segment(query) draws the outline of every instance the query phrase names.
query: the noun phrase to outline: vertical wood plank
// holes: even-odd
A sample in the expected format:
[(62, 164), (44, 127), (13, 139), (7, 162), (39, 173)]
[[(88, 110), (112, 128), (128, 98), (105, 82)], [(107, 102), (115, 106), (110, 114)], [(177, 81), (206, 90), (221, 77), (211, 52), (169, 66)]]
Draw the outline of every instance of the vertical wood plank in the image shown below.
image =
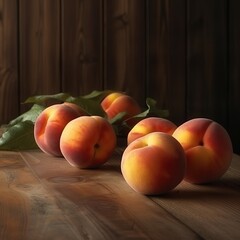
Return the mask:
[(62, 59), (63, 79), (62, 81), (63, 91), (68, 92), (74, 95), (79, 95), (88, 93), (96, 89), (101, 91), (102, 87), (102, 34), (101, 30), (102, 26), (102, 0), (73, 0), (70, 2), (67, 0), (62, 0)]
[(177, 124), (183, 121), (185, 117), (185, 98), (186, 76), (186, 66), (185, 57), (186, 49), (185, 42), (186, 44), (185, 27), (186, 22), (185, 13), (185, 0), (172, 1), (160, 0), (149, 1), (148, 26), (149, 42), (148, 40), (149, 58), (149, 78), (146, 84), (147, 86), (148, 95), (156, 99), (160, 108), (168, 109), (170, 114), (169, 118)]
[(239, 16), (240, 2), (237, 0), (229, 1), (229, 46), (229, 96), (229, 130), (232, 140), (234, 144), (234, 151), (239, 154), (240, 152), (240, 140), (239, 136), (240, 130), (240, 110), (239, 106), (240, 100), (240, 92), (239, 94), (240, 86), (240, 44), (239, 46), (240, 38), (240, 14)]
[(59, 0), (37, 0), (33, 1), (29, 0), (19, 1), (19, 28), (20, 40), (19, 44), (20, 48), (20, 100), (23, 101), (28, 97), (32, 95), (56, 93), (60, 91), (60, 4)]
[(142, 106), (145, 102), (145, 91), (146, 69), (146, 62), (145, 58), (146, 52), (146, 43), (145, 38), (146, 34), (145, 25), (145, 20), (146, 16), (145, 11), (145, 1), (141, 0), (133, 0), (111, 1), (105, 0), (105, 19), (104, 32), (105, 36), (104, 43), (104, 62), (105, 66), (104, 71), (105, 78), (104, 87), (108, 89), (113, 89), (123, 91), (135, 98)]
[(227, 127), (227, 108), (228, 94), (226, 90), (228, 89), (227, 68), (227, 6), (225, 0), (214, 0), (210, 1), (204, 0), (200, 1), (194, 0), (188, 0), (188, 51), (188, 69), (187, 100), (187, 110), (188, 118), (197, 117), (208, 117), (213, 119)]
[(17, 35), (18, 29), (18, 18), (17, 2), (13, 0), (0, 0), (0, 125), (7, 123), (18, 115), (19, 106), (18, 102), (18, 64), (17, 60), (18, 56), (18, 39)]

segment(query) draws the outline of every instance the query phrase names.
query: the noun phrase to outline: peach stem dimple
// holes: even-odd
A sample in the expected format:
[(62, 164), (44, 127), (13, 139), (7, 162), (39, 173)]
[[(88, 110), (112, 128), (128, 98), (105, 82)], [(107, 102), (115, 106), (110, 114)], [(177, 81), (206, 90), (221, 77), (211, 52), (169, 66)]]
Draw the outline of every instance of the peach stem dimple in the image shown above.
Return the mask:
[(95, 149), (99, 148), (100, 146), (97, 142), (94, 146)]

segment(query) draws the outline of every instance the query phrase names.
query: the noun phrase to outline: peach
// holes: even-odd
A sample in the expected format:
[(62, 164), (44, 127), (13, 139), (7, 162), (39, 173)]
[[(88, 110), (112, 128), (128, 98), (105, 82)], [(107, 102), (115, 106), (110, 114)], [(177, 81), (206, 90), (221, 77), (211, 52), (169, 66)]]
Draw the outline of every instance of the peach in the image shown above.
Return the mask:
[[(112, 119), (118, 114), (122, 112), (125, 112), (126, 114), (123, 118), (123, 120), (128, 121), (127, 119), (128, 119), (140, 113), (141, 113), (141, 109), (139, 105), (135, 100), (135, 99), (130, 96), (120, 92), (114, 92), (108, 95), (102, 100), (101, 105), (104, 111), (106, 112), (108, 119)], [(129, 119), (129, 124), (131, 124), (131, 122)]]
[(175, 130), (177, 127), (174, 123), (169, 120), (163, 118), (157, 117), (148, 117), (144, 119), (143, 119), (137, 123), (136, 124), (129, 132), (127, 138), (127, 143), (129, 144), (136, 139), (145, 135), (152, 132), (162, 132), (167, 133), (171, 135)]
[(183, 149), (179, 142), (169, 134), (161, 132), (152, 132), (131, 142), (126, 148), (123, 153), (121, 163), (121, 169), (123, 177), (131, 188), (140, 193), (146, 195), (155, 195), (167, 193), (176, 187), (183, 179), (185, 172), (185, 154)]
[(81, 168), (94, 168), (98, 167), (106, 162), (114, 151), (116, 144), (117, 138), (114, 130), (112, 126), (105, 118), (98, 116), (82, 116), (69, 122), (65, 127), (62, 133), (60, 140), (60, 148), (63, 155), (66, 160), (73, 166)]
[(204, 118), (195, 118), (186, 122), (181, 125), (174, 131), (173, 136), (175, 138), (179, 141), (183, 148), (186, 154), (186, 173), (184, 179), (188, 182), (199, 184), (212, 182), (217, 180), (226, 172), (230, 165), (232, 159), (233, 151), (231, 140), (226, 130), (218, 123), (210, 119)]
[(34, 137), (37, 144), (40, 149), (44, 152), (51, 155), (56, 156), (62, 156), (60, 148), (60, 137), (63, 130), (67, 123), (75, 118), (76, 118), (86, 113), (77, 105), (72, 103), (64, 103), (60, 104), (55, 104), (48, 107), (41, 112), (37, 118), (34, 125)]
[(79, 113), (79, 116), (85, 116), (90, 115), (88, 113), (79, 106), (77, 104), (69, 102), (64, 102), (64, 104), (72, 108), (77, 112)]

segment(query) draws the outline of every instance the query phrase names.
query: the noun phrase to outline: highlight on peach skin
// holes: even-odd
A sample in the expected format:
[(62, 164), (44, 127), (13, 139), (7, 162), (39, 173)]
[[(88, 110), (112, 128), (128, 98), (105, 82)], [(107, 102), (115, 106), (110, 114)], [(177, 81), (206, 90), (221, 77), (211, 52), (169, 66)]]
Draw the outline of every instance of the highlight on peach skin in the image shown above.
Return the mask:
[(177, 127), (174, 123), (169, 120), (163, 118), (157, 117), (148, 117), (138, 122), (129, 132), (127, 138), (127, 143), (129, 144), (138, 138), (143, 136), (149, 133), (154, 132), (162, 132), (167, 133), (171, 135), (175, 130)]
[(34, 127), (34, 137), (37, 144), (40, 149), (44, 152), (51, 155), (56, 156), (62, 156), (60, 148), (60, 137), (64, 128), (68, 122), (86, 113), (77, 105), (72, 103), (63, 103), (61, 104), (55, 104), (50, 106), (43, 110), (40, 114), (36, 120)]
[(112, 126), (105, 118), (98, 116), (82, 116), (73, 120), (67, 124), (62, 133), (60, 140), (60, 148), (63, 155), (66, 160), (73, 166), (81, 168), (94, 168), (98, 167), (106, 162), (110, 157), (114, 151), (116, 144), (117, 140), (115, 132)]
[[(123, 93), (117, 92), (115, 92), (108, 95), (102, 100), (101, 105), (104, 111), (106, 112), (108, 119), (112, 119), (113, 118), (118, 114), (122, 112), (125, 112), (126, 114), (123, 119), (126, 120), (140, 113), (141, 113), (141, 109), (139, 105), (135, 99), (130, 96)], [(130, 123), (128, 124), (131, 124), (131, 120)]]
[(184, 123), (177, 128), (173, 134), (173, 137), (177, 139), (180, 143), (185, 151), (186, 155), (186, 173), (184, 178), (187, 182), (199, 184), (207, 183), (215, 181), (219, 179), (228, 169), (231, 163), (233, 151), (231, 140), (229, 135), (222, 125), (210, 119), (204, 118), (194, 118)]
[(175, 188), (183, 179), (185, 172), (185, 154), (183, 149), (179, 142), (169, 134), (158, 132), (153, 132), (137, 139), (128, 145), (123, 153), (121, 163), (121, 169), (123, 177), (131, 188), (140, 193), (146, 195), (157, 195), (166, 193)]

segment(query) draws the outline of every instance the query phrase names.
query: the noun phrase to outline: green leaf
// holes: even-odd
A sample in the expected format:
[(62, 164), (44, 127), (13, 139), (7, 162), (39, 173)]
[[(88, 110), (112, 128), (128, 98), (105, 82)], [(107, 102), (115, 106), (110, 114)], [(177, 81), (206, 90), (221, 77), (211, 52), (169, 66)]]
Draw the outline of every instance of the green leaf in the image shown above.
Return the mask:
[(115, 117), (109, 120), (110, 124), (114, 127), (116, 134), (119, 135), (123, 136), (127, 134), (132, 127), (128, 123), (129, 121), (132, 122), (132, 120), (137, 120), (136, 122), (148, 117), (159, 117), (166, 118), (169, 114), (168, 110), (163, 110), (158, 108), (156, 100), (155, 100), (151, 98), (147, 98), (146, 101), (147, 109), (139, 114), (136, 115), (132, 117), (125, 119), (124, 119), (126, 115), (126, 112), (122, 112), (118, 113)]
[(100, 103), (106, 96), (114, 92), (117, 92), (115, 91), (109, 90), (99, 91), (95, 90), (93, 91), (89, 94), (82, 96), (82, 97), (86, 99), (90, 99)]
[[(124, 115), (119, 114), (119, 117), (117, 114), (117, 119), (114, 119), (113, 123), (115, 128), (115, 131), (120, 134), (126, 135), (126, 134), (130, 129), (131, 131), (132, 126), (129, 125), (128, 122), (134, 120), (140, 121), (141, 120), (148, 117), (160, 117), (164, 118), (168, 117), (169, 113), (168, 110), (164, 110), (157, 108), (157, 101), (151, 98), (147, 98), (146, 101), (147, 109), (139, 114), (138, 114), (123, 121), (118, 121), (122, 119)], [(121, 122), (120, 123), (120, 124), (117, 123)]]
[(66, 102), (69, 102), (77, 104), (79, 106), (86, 112), (90, 115), (95, 115), (105, 117), (106, 115), (106, 114), (101, 106), (102, 105), (94, 100), (85, 98), (80, 96), (81, 97), (68, 97), (70, 98), (66, 99)]
[(121, 112), (119, 113), (111, 119), (109, 119), (110, 124), (114, 125), (115, 124), (121, 123), (126, 115), (128, 113), (124, 112)]
[(26, 121), (30, 121), (34, 123), (36, 119), (39, 115), (45, 108), (43, 106), (36, 104), (34, 104), (31, 108), (31, 109), (26, 112), (22, 114), (16, 118), (10, 121), (8, 125), (5, 127), (10, 127), (20, 122)]
[(90, 115), (106, 116), (105, 115), (105, 113), (102, 108), (100, 102), (101, 104), (102, 99), (114, 91), (109, 90), (101, 91), (95, 91), (97, 90), (93, 91), (89, 94), (83, 96), (75, 97), (72, 96), (66, 93), (61, 93), (50, 95), (39, 95), (30, 97), (23, 103), (32, 103), (40, 105), (45, 106), (51, 105), (55, 103), (68, 102), (74, 103), (78, 105), (85, 111)]
[[(95, 115), (104, 117), (107, 119), (106, 113), (101, 106), (101, 102), (105, 97), (111, 93), (116, 92), (111, 90), (98, 91), (94, 90), (89, 94), (82, 96), (74, 97), (66, 93), (59, 93), (51, 95), (41, 95), (29, 97), (24, 103), (32, 103), (33, 105), (30, 110), (27, 111), (11, 121), (7, 125), (3, 126), (2, 130), (4, 131), (0, 139), (0, 150), (20, 150), (33, 149), (38, 148), (34, 138), (34, 124), (36, 119), (39, 115), (47, 106), (52, 105), (56, 103), (69, 102), (74, 103), (81, 107), (85, 112), (92, 116)], [(135, 119), (140, 120), (150, 116), (164, 117), (164, 118), (168, 117), (169, 113), (167, 110), (158, 109), (156, 100), (147, 97), (146, 101), (147, 109), (141, 113), (128, 119), (124, 120), (127, 112), (122, 112), (117, 115), (112, 119), (108, 120), (115, 130), (117, 134), (125, 136), (130, 129), (127, 123), (129, 119)]]
[(25, 102), (23, 103), (33, 103), (45, 106), (50, 105), (53, 103), (62, 102), (63, 102), (71, 96), (67, 93), (56, 93), (58, 94), (48, 95), (40, 95), (34, 96), (27, 98)]
[(156, 100), (155, 100), (151, 98), (147, 98), (146, 101), (147, 109), (141, 113), (134, 116), (131, 118), (137, 118), (142, 119), (148, 117), (158, 117), (167, 118), (169, 116), (169, 112), (170, 111), (157, 108), (157, 104)]
[(34, 123), (31, 121), (24, 121), (16, 124), (7, 129), (2, 135), (0, 139), (0, 150), (8, 150), (12, 151), (21, 150), (35, 149), (38, 148), (34, 138)]

